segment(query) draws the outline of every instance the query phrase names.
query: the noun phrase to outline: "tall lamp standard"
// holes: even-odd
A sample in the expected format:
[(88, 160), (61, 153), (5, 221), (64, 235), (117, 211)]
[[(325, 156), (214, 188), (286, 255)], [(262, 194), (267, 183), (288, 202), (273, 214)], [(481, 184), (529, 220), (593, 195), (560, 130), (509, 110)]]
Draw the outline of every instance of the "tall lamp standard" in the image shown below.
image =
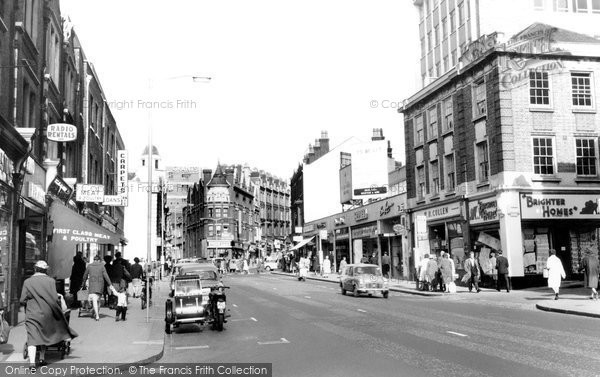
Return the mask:
[[(148, 159), (147, 163), (148, 167), (148, 187), (147, 194), (148, 192), (147, 203), (148, 208), (147, 225), (147, 264), (149, 267), (152, 260), (152, 215), (152, 191), (153, 193), (152, 185), (153, 181), (152, 174), (152, 169), (153, 161), (150, 161), (153, 155), (152, 132), (152, 107), (150, 106), (148, 110)], [(204, 76), (198, 76), (185, 75), (181, 76), (170, 77), (158, 81), (168, 81), (183, 78), (191, 78), (193, 82), (210, 82), (213, 78)], [(148, 79), (148, 93), (152, 93), (152, 87), (153, 79)], [(149, 294), (150, 284), (146, 283), (146, 297), (150, 298)], [(149, 305), (147, 305), (146, 322), (149, 322)]]

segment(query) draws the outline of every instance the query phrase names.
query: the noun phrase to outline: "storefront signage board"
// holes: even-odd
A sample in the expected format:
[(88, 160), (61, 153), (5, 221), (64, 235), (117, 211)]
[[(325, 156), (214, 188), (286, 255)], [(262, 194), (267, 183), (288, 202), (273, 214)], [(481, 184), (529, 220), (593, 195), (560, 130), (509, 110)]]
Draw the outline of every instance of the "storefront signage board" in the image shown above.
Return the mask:
[(208, 240), (207, 243), (207, 247), (210, 248), (230, 248), (231, 246), (231, 241), (229, 240)]
[(368, 213), (367, 208), (363, 208), (354, 212), (355, 221), (361, 221), (366, 220), (369, 218), (369, 214)]
[(105, 195), (103, 200), (102, 205), (107, 206), (122, 206), (124, 205), (123, 201), (125, 201), (123, 197), (119, 195)]
[(461, 209), (461, 203), (457, 202), (452, 203), (437, 207), (430, 208), (425, 210), (416, 212), (415, 215), (418, 216), (425, 216), (428, 222), (433, 221), (440, 219), (449, 218), (463, 215), (462, 214)]
[(128, 156), (126, 150), (117, 150), (117, 189), (118, 194), (124, 198), (128, 198)]
[(103, 202), (104, 196), (104, 185), (84, 184), (78, 184), (76, 187), (76, 201), (81, 202)]
[(48, 193), (53, 196), (59, 199), (64, 203), (67, 203), (71, 197), (73, 193), (73, 189), (62, 179), (60, 177), (56, 176), (50, 184), (48, 188)]
[(600, 194), (595, 195), (573, 194), (540, 194), (524, 193), (520, 195), (521, 213), (522, 219), (600, 219)]
[(73, 125), (69, 124), (61, 123), (56, 123), (54, 124), (49, 124), (47, 127), (47, 138), (52, 141), (59, 142), (66, 142), (73, 141), (77, 139), (77, 127)]
[(352, 229), (352, 237), (353, 239), (360, 238), (372, 238), (376, 237), (378, 233), (378, 229), (376, 224), (366, 226), (354, 229)]
[(473, 225), (496, 221), (499, 219), (498, 214), (497, 198), (490, 198), (488, 199), (477, 200), (469, 202), (469, 211), (468, 215), (470, 224)]
[(28, 189), (27, 196), (31, 199), (42, 205), (45, 205), (45, 197), (46, 193), (42, 186), (39, 185), (32, 182), (28, 182)]

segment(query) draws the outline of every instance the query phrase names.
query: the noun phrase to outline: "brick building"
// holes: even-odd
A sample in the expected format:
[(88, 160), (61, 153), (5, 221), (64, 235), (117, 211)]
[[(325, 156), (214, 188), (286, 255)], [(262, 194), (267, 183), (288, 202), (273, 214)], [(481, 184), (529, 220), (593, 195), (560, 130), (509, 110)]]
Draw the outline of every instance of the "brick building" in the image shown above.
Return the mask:
[(600, 61), (600, 41), (589, 36), (536, 22), (502, 44), (498, 42), (495, 34), (483, 36), (465, 49), (456, 70), (447, 72), (444, 76), (407, 99), (402, 110), (405, 116), (408, 200), (411, 211), (415, 265), (427, 253), (439, 254), (440, 250), (449, 250), (459, 269), (467, 251), (475, 251), (484, 267), (490, 252), (502, 249), (509, 260), (511, 273), (518, 285), (540, 283), (549, 249), (556, 249), (569, 275), (575, 273), (584, 254), (589, 251), (598, 252), (599, 199), (598, 150), (600, 119), (597, 115)]

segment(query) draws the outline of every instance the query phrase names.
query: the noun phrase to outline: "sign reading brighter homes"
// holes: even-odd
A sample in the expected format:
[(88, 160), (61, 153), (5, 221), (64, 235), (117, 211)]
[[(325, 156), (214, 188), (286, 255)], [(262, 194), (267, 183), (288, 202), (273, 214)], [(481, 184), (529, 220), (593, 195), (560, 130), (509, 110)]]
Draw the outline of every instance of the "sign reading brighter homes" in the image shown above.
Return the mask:
[(123, 198), (122, 205), (125, 206), (127, 205), (128, 191), (128, 158), (126, 150), (118, 150), (117, 155), (117, 194)]
[(77, 127), (71, 124), (59, 123), (55, 124), (49, 124), (47, 127), (47, 138), (52, 141), (59, 142), (64, 142), (73, 141), (77, 139)]
[(570, 219), (581, 219), (600, 218), (599, 206), (600, 202), (600, 195), (550, 194), (533, 194), (525, 193), (521, 195), (521, 211), (523, 219), (538, 219), (547, 218)]

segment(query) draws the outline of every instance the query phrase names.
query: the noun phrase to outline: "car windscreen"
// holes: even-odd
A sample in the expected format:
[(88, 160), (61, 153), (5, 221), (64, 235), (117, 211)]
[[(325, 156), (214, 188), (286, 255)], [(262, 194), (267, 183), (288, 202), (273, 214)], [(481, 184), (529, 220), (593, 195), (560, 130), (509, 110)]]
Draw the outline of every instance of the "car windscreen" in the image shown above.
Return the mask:
[(177, 280), (175, 284), (175, 295), (196, 295), (201, 294), (200, 281), (196, 279), (191, 279), (189, 280)]
[(362, 275), (366, 274), (371, 275), (380, 276), (382, 275), (381, 271), (379, 267), (371, 266), (367, 266), (365, 267), (355, 267), (354, 271), (356, 276), (357, 275)]
[(187, 270), (183, 271), (184, 275), (197, 275), (199, 276), (201, 280), (213, 280), (217, 281), (218, 279), (217, 273), (215, 271), (207, 270), (200, 271), (196, 270)]

